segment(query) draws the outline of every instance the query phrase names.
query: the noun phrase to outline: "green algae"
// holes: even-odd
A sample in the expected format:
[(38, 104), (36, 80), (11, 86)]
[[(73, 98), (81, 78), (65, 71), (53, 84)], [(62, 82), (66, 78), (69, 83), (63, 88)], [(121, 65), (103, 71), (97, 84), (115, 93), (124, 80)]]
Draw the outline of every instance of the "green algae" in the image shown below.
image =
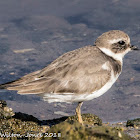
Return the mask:
[[(97, 125), (101, 126), (102, 124), (102, 120), (97, 116), (93, 114), (82, 114), (82, 117), (84, 124), (93, 125)], [(74, 121), (78, 122), (78, 118), (75, 114), (74, 116), (71, 116), (66, 119), (66, 121)]]
[(0, 101), (0, 139), (10, 139), (14, 140), (18, 139), (37, 140), (51, 139), (64, 140), (133, 140), (129, 136), (125, 135), (121, 129), (119, 128), (102, 125), (102, 121), (98, 116), (91, 114), (83, 114), (82, 116), (84, 124), (84, 125), (79, 124), (77, 116), (64, 117), (57, 119), (42, 121), (41, 121), (34, 117), (34, 116), (18, 112), (19, 113), (13, 113), (12, 109), (8, 108), (6, 102), (4, 101)]
[[(61, 133), (61, 137), (57, 137), (58, 140), (133, 140), (128, 136), (123, 133), (123, 132), (111, 127), (107, 126), (101, 126), (87, 127), (83, 126), (77, 122), (63, 122), (61, 123), (56, 125), (50, 128), (50, 131), (49, 129), (48, 134), (50, 133), (54, 133), (58, 134)], [(50, 139), (55, 139), (55, 137), (50, 137), (52, 138), (47, 138)]]

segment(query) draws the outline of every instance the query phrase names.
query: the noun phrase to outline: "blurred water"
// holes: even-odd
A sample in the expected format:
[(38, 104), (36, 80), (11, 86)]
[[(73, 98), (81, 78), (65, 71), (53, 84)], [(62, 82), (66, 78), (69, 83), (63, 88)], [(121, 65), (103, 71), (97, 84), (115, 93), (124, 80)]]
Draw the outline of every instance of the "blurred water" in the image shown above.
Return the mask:
[[(63, 53), (86, 45), (93, 44), (96, 38), (105, 31), (116, 29), (122, 30), (129, 34), (134, 45), (140, 46), (140, 4), (139, 0), (126, 0), (122, 1), (118, 0), (110, 0), (106, 1), (102, 0), (74, 0), (70, 1), (66, 0), (39, 0), (41, 1), (35, 0), (22, 1), (16, 0), (7, 0), (3, 1), (0, 1), (0, 57), (1, 55), (0, 64), (0, 83), (2, 83), (14, 80), (26, 74), (43, 68)], [(139, 94), (140, 86), (140, 77), (139, 73), (140, 69), (140, 57), (139, 53), (130, 53), (125, 57), (123, 72), (117, 82), (108, 93), (98, 99), (85, 103), (83, 110), (84, 113), (88, 112), (97, 114), (105, 121), (109, 120), (110, 121), (123, 120), (137, 116), (140, 116), (139, 101), (139, 97), (134, 96)], [(0, 93), (0, 99), (7, 100), (8, 103), (14, 110), (32, 114), (39, 118), (44, 115), (46, 119), (51, 118), (60, 117), (52, 112), (63, 111), (69, 114), (74, 114), (75, 105), (69, 105), (65, 104), (66, 108), (56, 107), (52, 104), (45, 103), (38, 97), (34, 95), (24, 96), (18, 95), (16, 92), (6, 91), (1, 90)], [(32, 49), (34, 50), (23, 53), (15, 53), (15, 50), (22, 50), (25, 49)]]

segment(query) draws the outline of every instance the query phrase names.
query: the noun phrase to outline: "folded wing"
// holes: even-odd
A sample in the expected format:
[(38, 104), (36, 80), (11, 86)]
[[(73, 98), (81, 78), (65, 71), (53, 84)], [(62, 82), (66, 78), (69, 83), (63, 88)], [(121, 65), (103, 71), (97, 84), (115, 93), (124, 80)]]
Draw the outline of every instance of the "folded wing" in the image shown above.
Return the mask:
[[(19, 94), (38, 94), (51, 93), (60, 94), (71, 93), (78, 94), (87, 93), (91, 93), (96, 90), (100, 89), (110, 78), (110, 73), (109, 69), (107, 70), (103, 69), (102, 66), (106, 61), (105, 58), (100, 55), (100, 59), (99, 56), (98, 55), (99, 51), (98, 49), (90, 46), (83, 48), (73, 51), (67, 53), (61, 56), (49, 65), (43, 69), (24, 76), (18, 80), (1, 85), (0, 86), (1, 89), (16, 90), (17, 90)], [(98, 61), (94, 62), (95, 58), (97, 60), (98, 57), (100, 61)], [(94, 53), (91, 52), (93, 51)], [(88, 90), (87, 88), (88, 85)]]

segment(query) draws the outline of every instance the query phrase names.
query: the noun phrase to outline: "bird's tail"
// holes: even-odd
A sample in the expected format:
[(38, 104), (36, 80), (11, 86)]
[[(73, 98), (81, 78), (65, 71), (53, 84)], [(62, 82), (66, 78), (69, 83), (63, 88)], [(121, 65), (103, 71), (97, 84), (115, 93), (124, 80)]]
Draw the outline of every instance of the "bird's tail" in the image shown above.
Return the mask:
[(15, 80), (15, 81), (8, 82), (3, 84), (0, 84), (0, 89), (8, 89), (6, 88), (10, 87), (17, 85), (14, 83), (19, 80)]
[(37, 72), (33, 72), (22, 77), (16, 80), (2, 84), (0, 85), (0, 89), (16, 90), (17, 89), (12, 89), (12, 88), (23, 85), (26, 83), (30, 82), (35, 79), (33, 78), (41, 71), (35, 71)]
[(5, 84), (1, 84), (0, 87), (0, 89), (6, 89), (6, 85)]

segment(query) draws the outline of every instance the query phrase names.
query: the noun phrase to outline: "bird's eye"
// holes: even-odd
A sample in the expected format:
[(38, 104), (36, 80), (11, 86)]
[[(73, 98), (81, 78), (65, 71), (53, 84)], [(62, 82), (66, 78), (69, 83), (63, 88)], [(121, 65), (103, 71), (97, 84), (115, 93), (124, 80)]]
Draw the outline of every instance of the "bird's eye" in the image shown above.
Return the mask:
[(124, 41), (120, 41), (118, 42), (120, 45), (124, 45), (126, 43)]

